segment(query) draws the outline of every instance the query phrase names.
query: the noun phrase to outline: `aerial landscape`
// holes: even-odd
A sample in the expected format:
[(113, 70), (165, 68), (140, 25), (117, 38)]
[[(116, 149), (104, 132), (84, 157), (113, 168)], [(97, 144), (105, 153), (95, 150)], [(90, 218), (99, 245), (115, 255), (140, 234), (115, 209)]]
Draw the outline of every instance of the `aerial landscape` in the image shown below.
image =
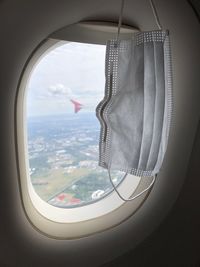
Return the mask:
[[(95, 110), (98, 103), (104, 98), (105, 70), (105, 45), (98, 45), (82, 43), (66, 42), (49, 51), (45, 56), (40, 59), (32, 74), (28, 85), (26, 103), (27, 114), (26, 114), (28, 164), (30, 178), (33, 188), (40, 198), (46, 202), (57, 207), (66, 208), (89, 204), (100, 199), (112, 191), (112, 187), (106, 170), (98, 166), (99, 148), (100, 124), (95, 114)], [(116, 184), (120, 181), (122, 174), (112, 171), (113, 182)]]
[[(109, 181), (107, 171), (98, 166), (98, 149), (100, 125), (94, 113), (84, 113), (73, 114), (73, 113), (61, 115), (34, 117), (28, 119), (27, 128), (28, 126), (28, 143), (29, 165), (29, 171), (32, 184), (37, 194), (45, 201), (55, 206), (62, 207), (74, 206), (87, 204), (96, 200), (109, 193), (113, 189)], [(119, 172), (113, 172), (114, 182), (118, 183), (121, 177)]]

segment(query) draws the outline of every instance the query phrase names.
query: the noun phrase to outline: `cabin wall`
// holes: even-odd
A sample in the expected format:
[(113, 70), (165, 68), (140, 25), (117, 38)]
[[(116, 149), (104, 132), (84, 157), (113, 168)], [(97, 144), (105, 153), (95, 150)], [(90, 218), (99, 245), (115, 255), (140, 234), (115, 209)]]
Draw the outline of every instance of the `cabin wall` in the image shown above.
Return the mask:
[[(199, 244), (200, 238), (199, 234), (200, 218), (199, 208), (200, 198), (199, 190), (200, 186), (199, 160), (200, 156), (199, 135), (193, 149), (194, 140), (199, 119), (200, 79), (199, 71), (200, 67), (200, 55), (199, 50), (200, 38), (198, 21), (186, 0), (155, 0), (163, 27), (170, 29), (172, 42), (174, 82), (174, 115), (169, 145), (161, 177), (157, 182), (148, 199), (137, 213), (121, 225), (103, 233), (77, 240), (57, 240), (46, 237), (33, 228), (25, 215), (20, 196), (19, 176), (16, 158), (15, 135), (15, 103), (18, 85), (22, 71), (29, 57), (38, 44), (53, 32), (67, 25), (83, 20), (100, 20), (117, 21), (120, 7), (120, 0), (62, 0), (58, 1), (48, 0), (39, 1), (31, 0), (0, 0), (0, 7), (0, 120), (1, 124), (0, 133), (0, 266), (23, 267), (41, 267), (70, 266), (74, 267), (87, 266), (132, 266), (194, 266), (198, 260)], [(126, 6), (124, 14), (124, 23), (136, 26), (142, 30), (157, 29), (152, 13), (147, 0), (126, 0)]]
[(199, 229), (200, 225), (200, 214), (199, 210), (200, 196), (199, 192), (200, 184), (200, 170), (199, 166), (200, 152), (200, 123), (199, 123), (191, 157), (189, 166), (188, 167), (188, 174), (179, 196), (175, 204), (166, 218), (156, 230), (153, 234), (152, 234), (140, 245), (136, 249), (131, 251), (116, 259), (111, 263), (103, 265), (105, 267), (124, 267), (141, 266), (139, 267), (148, 266), (179, 266), (196, 267), (200, 266), (200, 233)]

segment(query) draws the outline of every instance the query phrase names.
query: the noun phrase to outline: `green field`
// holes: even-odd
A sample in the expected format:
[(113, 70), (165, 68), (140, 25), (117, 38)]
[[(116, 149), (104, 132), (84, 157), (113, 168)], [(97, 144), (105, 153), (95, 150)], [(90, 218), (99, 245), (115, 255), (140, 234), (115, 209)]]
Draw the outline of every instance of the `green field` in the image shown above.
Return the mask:
[[(50, 171), (48, 171), (45, 175), (41, 176), (35, 176), (31, 179), (34, 184), (34, 188), (36, 192), (43, 200), (47, 201), (52, 197), (62, 191), (67, 187), (74, 183), (76, 181), (90, 174), (91, 170), (84, 168), (80, 168), (78, 169), (74, 169), (72, 173), (65, 173), (65, 169), (54, 169)], [(37, 181), (38, 182), (42, 183), (37, 185)]]

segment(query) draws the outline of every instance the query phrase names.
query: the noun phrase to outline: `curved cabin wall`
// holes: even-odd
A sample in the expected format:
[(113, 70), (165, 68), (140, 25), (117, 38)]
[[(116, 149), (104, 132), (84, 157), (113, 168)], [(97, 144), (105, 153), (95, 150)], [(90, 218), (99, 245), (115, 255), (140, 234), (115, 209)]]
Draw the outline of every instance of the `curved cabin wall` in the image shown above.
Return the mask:
[(184, 266), (193, 267), (198, 267), (200, 263), (199, 252), (200, 233), (199, 232), (200, 219), (199, 208), (199, 184), (200, 170), (199, 166), (200, 150), (200, 123), (197, 131), (195, 139), (192, 153), (187, 174), (184, 184), (176, 202), (165, 219), (161, 223), (158, 228), (137, 247), (133, 250), (129, 251), (116, 259), (111, 263), (103, 265), (103, 267), (119, 267), (124, 266), (128, 267), (137, 266), (159, 266), (186, 267)]
[[(199, 117), (199, 101), (200, 97), (199, 84), (200, 57), (199, 50), (200, 38), (198, 21), (194, 15), (193, 11), (186, 1), (181, 0), (155, 1), (163, 27), (170, 29), (172, 46), (174, 81), (174, 115), (172, 129), (170, 135), (169, 147), (162, 170), (158, 177), (158, 181), (147, 200), (137, 213), (124, 223), (112, 229), (97, 235), (77, 240), (57, 240), (46, 237), (34, 229), (28, 221), (24, 213), (21, 200), (15, 146), (15, 129), (14, 125), (15, 113), (15, 97), (20, 76), (28, 58), (38, 44), (53, 32), (63, 27), (82, 20), (98, 20), (117, 21), (120, 7), (119, 1), (113, 0), (84, 0), (54, 1), (50, 0), (36, 1), (30, 0), (26, 1), (22, 0), (16, 1), (0, 1), (0, 32), (1, 36), (0, 51), (0, 119), (1, 123), (0, 140), (1, 153), (0, 206), (0, 216), (1, 220), (0, 227), (0, 266), (83, 266), (99, 266), (112, 259), (141, 244), (141, 250), (134, 250), (135, 257), (131, 258), (136, 265), (140, 263), (139, 256), (147, 255), (149, 248), (142, 241), (151, 234), (152, 240), (149, 244), (152, 252), (159, 245), (162, 257), (156, 266), (161, 266), (166, 257), (172, 264), (175, 258), (180, 259), (180, 254), (169, 253), (170, 247), (162, 246), (163, 242), (177, 243), (177, 247), (182, 245), (177, 241), (178, 236), (174, 235), (174, 227), (178, 227), (173, 220), (173, 214), (179, 212), (180, 217), (187, 221), (187, 227), (195, 229), (192, 233), (195, 237), (192, 244), (196, 244), (193, 254), (187, 253), (187, 246), (183, 246), (183, 250), (181, 254), (186, 262), (190, 260), (197, 261), (198, 243), (200, 239), (192, 219), (196, 213), (196, 209), (192, 211), (190, 205), (186, 206), (180, 210), (180, 206), (174, 206), (174, 210), (169, 212), (179, 195), (183, 203), (188, 201), (200, 202), (200, 194), (180, 193), (183, 189), (187, 192), (187, 188), (183, 187), (186, 175)], [(126, 0), (124, 15), (124, 23), (135, 26), (143, 30), (156, 29), (156, 24), (147, 0), (136, 1)], [(189, 179), (190, 188), (198, 188), (200, 183), (196, 173), (191, 172)], [(156, 228), (168, 214), (171, 223), (161, 224), (156, 236)], [(188, 234), (185, 242), (191, 242)], [(181, 233), (184, 237), (184, 227)], [(168, 236), (164, 235), (165, 232), (170, 234)], [(156, 257), (156, 252), (152, 257)], [(143, 262), (143, 266), (148, 263)]]

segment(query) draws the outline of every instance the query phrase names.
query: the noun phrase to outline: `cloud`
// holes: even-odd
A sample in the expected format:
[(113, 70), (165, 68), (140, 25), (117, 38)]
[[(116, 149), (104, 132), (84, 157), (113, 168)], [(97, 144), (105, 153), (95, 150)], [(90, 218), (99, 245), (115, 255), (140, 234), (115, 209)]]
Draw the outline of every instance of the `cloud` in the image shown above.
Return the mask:
[(102, 100), (104, 93), (105, 76), (104, 72), (105, 64), (105, 46), (96, 45), (82, 44), (69, 42), (69, 43), (55, 49), (45, 56), (36, 67), (30, 79), (27, 97), (28, 105), (27, 105), (29, 114), (40, 114), (38, 115), (47, 114), (56, 114), (70, 112), (74, 112), (73, 105), (69, 100), (72, 99), (76, 100), (84, 105), (82, 112), (87, 111), (94, 111), (97, 104)]
[(61, 97), (66, 96), (70, 97), (72, 94), (71, 89), (69, 87), (65, 87), (63, 84), (59, 83), (57, 83), (57, 84), (49, 86), (49, 88), (47, 88), (47, 96), (54, 97), (59, 97), (57, 98)]

